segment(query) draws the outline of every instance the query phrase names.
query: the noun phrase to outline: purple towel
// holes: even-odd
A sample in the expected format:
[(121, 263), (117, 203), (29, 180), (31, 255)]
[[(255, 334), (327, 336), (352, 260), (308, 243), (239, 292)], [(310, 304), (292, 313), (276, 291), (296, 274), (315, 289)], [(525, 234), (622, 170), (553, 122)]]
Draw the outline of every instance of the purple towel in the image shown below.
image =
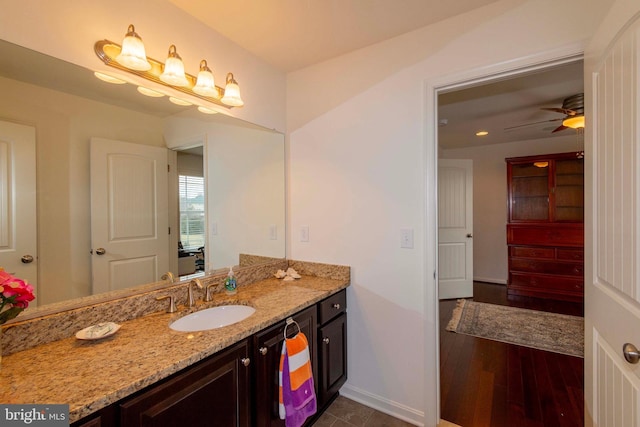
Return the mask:
[[(291, 384), (289, 364), (289, 359), (285, 341), (282, 352), (281, 359), (280, 386), (280, 405), (279, 412), (280, 418), (285, 420), (286, 427), (298, 427), (302, 426), (308, 417), (316, 413), (317, 409), (317, 404), (314, 387), (313, 377), (312, 375), (295, 390), (291, 390)], [(306, 356), (308, 359), (308, 347), (306, 350)]]

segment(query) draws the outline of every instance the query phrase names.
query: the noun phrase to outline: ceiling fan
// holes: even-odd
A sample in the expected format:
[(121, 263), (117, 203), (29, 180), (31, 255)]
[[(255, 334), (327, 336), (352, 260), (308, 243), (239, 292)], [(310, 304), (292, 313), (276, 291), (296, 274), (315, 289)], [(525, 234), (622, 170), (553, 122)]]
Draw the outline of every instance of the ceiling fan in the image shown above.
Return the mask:
[(562, 121), (562, 124), (552, 131), (552, 133), (558, 132), (570, 128), (580, 128), (584, 127), (584, 93), (579, 93), (564, 99), (563, 102), (562, 107), (544, 107), (540, 110), (552, 111), (566, 115), (565, 117), (530, 123), (509, 127), (503, 129), (506, 131), (522, 127), (543, 123)]

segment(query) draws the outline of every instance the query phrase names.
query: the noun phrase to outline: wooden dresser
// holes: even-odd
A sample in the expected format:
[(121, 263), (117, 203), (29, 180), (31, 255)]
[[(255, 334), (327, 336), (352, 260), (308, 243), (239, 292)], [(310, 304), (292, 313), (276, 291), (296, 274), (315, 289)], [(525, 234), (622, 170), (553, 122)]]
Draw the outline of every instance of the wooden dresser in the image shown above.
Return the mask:
[(584, 228), (583, 224), (584, 202), (583, 160), (573, 152), (568, 153), (512, 158), (507, 158), (508, 198), (508, 216), (507, 233), (508, 255), (508, 296), (520, 295), (582, 302), (584, 283)]

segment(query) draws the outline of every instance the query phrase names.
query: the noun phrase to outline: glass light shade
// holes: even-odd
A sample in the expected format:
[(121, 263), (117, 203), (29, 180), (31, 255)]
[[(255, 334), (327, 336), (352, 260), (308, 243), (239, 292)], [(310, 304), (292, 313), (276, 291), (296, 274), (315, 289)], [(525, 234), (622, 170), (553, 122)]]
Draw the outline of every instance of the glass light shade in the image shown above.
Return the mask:
[(214, 77), (211, 71), (207, 65), (206, 60), (202, 60), (200, 64), (200, 70), (198, 74), (196, 84), (193, 88), (193, 91), (198, 94), (203, 96), (214, 97), (218, 97), (218, 92), (215, 86)]
[(226, 81), (226, 85), (224, 95), (221, 101), (225, 104), (232, 106), (239, 107), (244, 105), (240, 95), (240, 90), (238, 85), (234, 78), (232, 73), (228, 73)]
[(146, 55), (144, 45), (141, 39), (135, 31), (134, 25), (129, 25), (127, 34), (123, 40), (120, 54), (116, 57), (116, 61), (122, 65), (133, 70), (144, 71), (151, 69), (151, 65), (148, 61)]
[(159, 92), (142, 86), (138, 86), (137, 91), (138, 89), (138, 92), (146, 96), (153, 97), (161, 97), (165, 96), (164, 94)]
[(575, 129), (582, 128), (584, 128), (585, 124), (585, 120), (584, 116), (572, 116), (574, 117), (569, 117), (563, 120), (562, 124), (567, 127)]
[(169, 53), (166, 61), (164, 65), (164, 69), (162, 73), (159, 77), (162, 81), (170, 85), (184, 87), (189, 86), (189, 82), (186, 78), (184, 70), (184, 66), (181, 58), (177, 53), (175, 45), (171, 45), (169, 49)]
[(544, 168), (548, 167), (548, 162), (544, 161), (539, 161), (541, 162), (534, 162), (533, 165), (539, 168)]

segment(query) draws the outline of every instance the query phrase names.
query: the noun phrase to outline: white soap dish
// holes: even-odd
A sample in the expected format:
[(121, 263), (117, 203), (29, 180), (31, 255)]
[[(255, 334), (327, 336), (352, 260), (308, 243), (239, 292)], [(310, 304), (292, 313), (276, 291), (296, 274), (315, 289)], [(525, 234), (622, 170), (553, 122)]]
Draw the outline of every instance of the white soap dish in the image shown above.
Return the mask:
[(86, 340), (97, 340), (105, 338), (112, 335), (116, 333), (121, 326), (113, 322), (105, 322), (90, 326), (79, 331), (75, 335), (77, 339)]

